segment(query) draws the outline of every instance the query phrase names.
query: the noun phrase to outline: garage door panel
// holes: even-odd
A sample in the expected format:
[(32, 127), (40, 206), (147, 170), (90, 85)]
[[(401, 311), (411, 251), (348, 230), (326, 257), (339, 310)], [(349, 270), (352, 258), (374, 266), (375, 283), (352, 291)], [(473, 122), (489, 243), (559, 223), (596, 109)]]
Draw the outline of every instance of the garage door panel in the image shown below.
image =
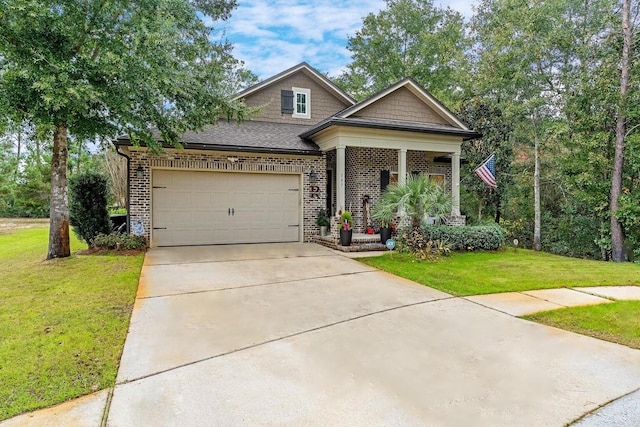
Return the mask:
[(231, 195), (231, 206), (237, 210), (242, 209), (246, 209), (251, 207), (251, 193), (243, 191), (241, 192), (238, 191)]
[(299, 227), (291, 227), (283, 229), (282, 241), (289, 242), (291, 242), (298, 241), (299, 237)]
[(167, 187), (172, 184), (172, 176), (171, 171), (163, 170), (157, 170), (153, 172), (153, 182), (154, 186), (162, 186)]
[(299, 187), (299, 175), (183, 171), (173, 170), (154, 170), (153, 175), (152, 216), (153, 229), (153, 245), (160, 246), (202, 244), (246, 243), (299, 241), (300, 196)]
[(175, 187), (183, 187), (187, 188), (192, 187), (192, 182), (193, 172), (179, 172), (181, 173), (176, 173), (172, 175), (173, 177), (171, 185)]
[(172, 223), (175, 217), (174, 213), (160, 210), (156, 210), (154, 213), (154, 227), (163, 228), (173, 225)]
[(198, 210), (191, 212), (192, 225), (196, 226), (201, 227), (205, 230), (208, 230), (213, 222), (214, 212), (207, 210)]
[(211, 192), (198, 191), (196, 192), (191, 192), (191, 196), (192, 204), (195, 208), (204, 208), (211, 209), (213, 205), (212, 202), (212, 196)]

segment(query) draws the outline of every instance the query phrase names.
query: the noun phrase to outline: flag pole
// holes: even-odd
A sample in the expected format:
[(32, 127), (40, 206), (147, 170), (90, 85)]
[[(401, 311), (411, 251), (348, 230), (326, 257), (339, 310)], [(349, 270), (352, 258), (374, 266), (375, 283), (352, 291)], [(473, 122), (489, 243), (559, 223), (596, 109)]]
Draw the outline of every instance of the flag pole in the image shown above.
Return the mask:
[(494, 151), (486, 158), (485, 159), (485, 160), (481, 162), (479, 166), (474, 169), (474, 172), (487, 162), (491, 157), (495, 155), (495, 151)]

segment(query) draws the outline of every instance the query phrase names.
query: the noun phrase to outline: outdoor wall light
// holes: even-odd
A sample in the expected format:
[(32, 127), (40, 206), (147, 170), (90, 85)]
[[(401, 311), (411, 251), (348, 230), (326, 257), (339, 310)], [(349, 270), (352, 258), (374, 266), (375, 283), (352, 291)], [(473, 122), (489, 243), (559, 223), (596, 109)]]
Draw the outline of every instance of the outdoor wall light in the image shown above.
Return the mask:
[(143, 178), (144, 174), (144, 170), (142, 166), (138, 166), (136, 169), (136, 178), (141, 179)]
[(312, 184), (313, 183), (317, 182), (318, 178), (315, 172), (313, 171), (312, 170), (309, 174), (309, 180)]

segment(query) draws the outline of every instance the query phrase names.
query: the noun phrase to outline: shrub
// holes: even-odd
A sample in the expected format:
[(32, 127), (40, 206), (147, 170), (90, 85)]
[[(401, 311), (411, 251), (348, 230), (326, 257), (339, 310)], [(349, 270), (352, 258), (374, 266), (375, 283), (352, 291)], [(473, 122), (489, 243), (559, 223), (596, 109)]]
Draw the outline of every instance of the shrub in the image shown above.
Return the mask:
[(420, 228), (414, 228), (410, 230), (407, 229), (402, 232), (398, 239), (398, 251), (404, 253), (409, 253), (415, 257), (417, 261), (421, 261), (425, 260), (432, 261), (436, 261), (440, 255), (449, 255), (450, 249), (448, 245), (441, 240), (433, 240), (425, 238), (424, 230)]
[(321, 226), (330, 226), (330, 220), (326, 213), (325, 209), (320, 209), (316, 222), (316, 225)]
[(452, 199), (450, 195), (446, 193), (443, 186), (433, 181), (427, 176), (421, 174), (416, 176), (410, 175), (404, 184), (390, 185), (382, 195), (374, 208), (376, 220), (391, 222), (394, 215), (402, 212), (410, 218), (412, 227), (419, 227), (425, 216), (440, 218), (451, 214)]
[(111, 233), (109, 234), (100, 234), (94, 238), (92, 247), (96, 249), (111, 250), (139, 250), (146, 249), (147, 242), (144, 236), (138, 236), (128, 235), (124, 233)]
[(340, 223), (339, 225), (339, 229), (343, 229), (347, 231), (351, 230), (353, 225), (353, 220), (351, 212), (345, 210), (341, 215)]
[(501, 227), (497, 225), (487, 225), (485, 226), (467, 226), (461, 227), (439, 226), (426, 226), (423, 230), (426, 239), (433, 241), (442, 241), (449, 245), (451, 250), (464, 250), (468, 251), (479, 250), (498, 250), (505, 242), (505, 234)]
[(110, 233), (112, 228), (107, 208), (109, 194), (106, 176), (92, 171), (77, 174), (71, 177), (69, 181), (70, 200), (69, 207), (70, 223), (73, 227), (74, 231), (79, 238), (83, 240), (91, 247), (94, 240), (97, 235)]

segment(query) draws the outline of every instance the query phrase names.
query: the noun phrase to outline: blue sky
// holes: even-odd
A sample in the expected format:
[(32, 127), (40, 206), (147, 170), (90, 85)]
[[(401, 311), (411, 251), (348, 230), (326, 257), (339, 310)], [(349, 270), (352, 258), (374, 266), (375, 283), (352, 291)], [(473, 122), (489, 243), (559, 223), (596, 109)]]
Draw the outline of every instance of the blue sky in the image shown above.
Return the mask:
[[(246, 66), (263, 80), (304, 60), (322, 72), (327, 72), (332, 76), (337, 76), (350, 61), (350, 54), (346, 47), (347, 37), (353, 35), (361, 26), (363, 17), (372, 12), (378, 12), (385, 4), (384, 0), (240, 0), (230, 19), (216, 29), (224, 29), (226, 36), (234, 45), (234, 56), (244, 61)], [(476, 0), (434, 0), (434, 4), (440, 6), (448, 6), (460, 12), (468, 18), (472, 13), (472, 6)]]

